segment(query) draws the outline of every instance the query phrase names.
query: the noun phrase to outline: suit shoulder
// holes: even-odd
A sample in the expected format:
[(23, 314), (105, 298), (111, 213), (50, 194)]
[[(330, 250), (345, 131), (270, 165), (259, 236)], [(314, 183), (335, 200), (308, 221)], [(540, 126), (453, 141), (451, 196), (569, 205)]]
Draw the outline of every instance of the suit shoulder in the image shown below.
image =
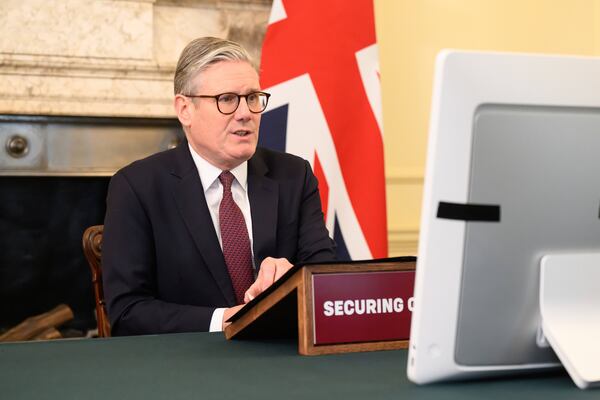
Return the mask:
[(263, 161), (270, 171), (274, 168), (298, 169), (305, 170), (307, 161), (301, 157), (291, 154), (269, 149), (258, 147), (254, 156)]
[(141, 159), (137, 160), (122, 168), (116, 173), (130, 177), (135, 177), (141, 175), (146, 175), (161, 170), (169, 169), (173, 164), (175, 160), (175, 149), (171, 149), (156, 153)]

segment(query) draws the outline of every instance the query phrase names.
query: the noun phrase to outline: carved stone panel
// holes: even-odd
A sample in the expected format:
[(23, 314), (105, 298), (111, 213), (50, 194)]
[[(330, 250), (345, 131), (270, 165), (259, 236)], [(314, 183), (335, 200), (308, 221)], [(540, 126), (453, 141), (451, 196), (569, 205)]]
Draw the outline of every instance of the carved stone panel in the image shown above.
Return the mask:
[(0, 114), (23, 114), (164, 117), (173, 116), (172, 101), (172, 79), (178, 56), (185, 45), (193, 39), (202, 36), (214, 36), (228, 38), (241, 42), (258, 62), (271, 4), (269, 0), (27, 0), (2, 0), (0, 4)]

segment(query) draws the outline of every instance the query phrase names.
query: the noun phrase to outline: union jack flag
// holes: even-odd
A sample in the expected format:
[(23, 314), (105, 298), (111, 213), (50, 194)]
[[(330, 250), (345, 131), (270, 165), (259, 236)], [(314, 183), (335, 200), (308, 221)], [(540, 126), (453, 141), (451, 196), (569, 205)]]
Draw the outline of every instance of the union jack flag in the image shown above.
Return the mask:
[(273, 95), (267, 111), (262, 117), (260, 145), (301, 156), (310, 162), (317, 178), (327, 227), (338, 246), (338, 258), (343, 259), (365, 259), (387, 257), (387, 236), (381, 101), (379, 79), (378, 53), (375, 32), (373, 0), (274, 0), (269, 23), (263, 45), (261, 65), (261, 86)]

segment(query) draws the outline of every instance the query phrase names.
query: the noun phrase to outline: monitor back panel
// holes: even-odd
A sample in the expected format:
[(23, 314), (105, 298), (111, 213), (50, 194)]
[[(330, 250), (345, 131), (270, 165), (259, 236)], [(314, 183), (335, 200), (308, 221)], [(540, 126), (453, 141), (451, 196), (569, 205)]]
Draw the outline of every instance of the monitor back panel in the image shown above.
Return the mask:
[(512, 106), (486, 104), (477, 108), (473, 122), (473, 136), (468, 202), (499, 205), (501, 209), (500, 222), (467, 222), (456, 337), (455, 363), (466, 366), (496, 366), (556, 362), (553, 350), (536, 345), (536, 335), (540, 324), (538, 303), (540, 260), (544, 254), (600, 251), (600, 153), (600, 110), (591, 108)]

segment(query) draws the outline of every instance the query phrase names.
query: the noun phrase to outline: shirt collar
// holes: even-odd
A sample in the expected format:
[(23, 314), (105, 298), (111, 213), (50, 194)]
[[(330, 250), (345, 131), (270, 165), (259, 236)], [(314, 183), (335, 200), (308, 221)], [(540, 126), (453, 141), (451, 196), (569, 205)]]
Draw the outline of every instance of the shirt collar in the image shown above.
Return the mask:
[[(193, 149), (188, 142), (188, 146), (194, 162), (200, 176), (204, 192), (205, 192), (215, 183), (222, 171), (222, 170), (213, 165), (202, 157)], [(247, 172), (248, 162), (244, 161), (243, 163), (232, 169), (230, 171), (234, 176), (237, 181), (245, 191), (247, 188)]]

